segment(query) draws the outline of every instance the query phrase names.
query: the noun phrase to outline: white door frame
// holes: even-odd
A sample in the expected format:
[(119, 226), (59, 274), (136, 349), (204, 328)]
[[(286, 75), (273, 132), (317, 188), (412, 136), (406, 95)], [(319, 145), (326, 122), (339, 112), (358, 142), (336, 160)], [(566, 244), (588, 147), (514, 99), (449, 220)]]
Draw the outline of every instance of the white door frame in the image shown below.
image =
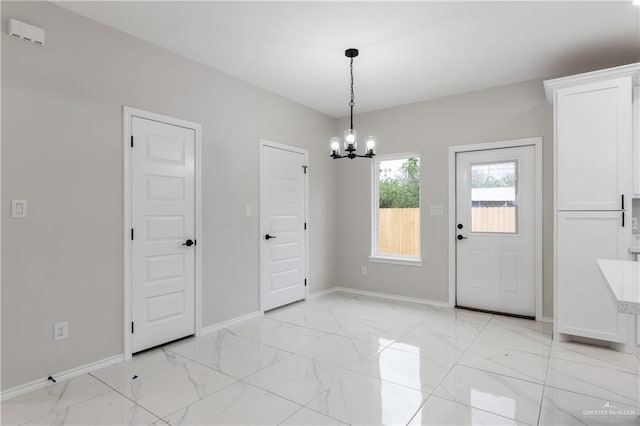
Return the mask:
[(448, 166), (449, 223), (448, 227), (449, 245), (449, 274), (449, 297), (448, 302), (450, 307), (454, 307), (456, 303), (456, 237), (457, 233), (456, 224), (456, 153), (527, 146), (533, 146), (535, 151), (534, 179), (535, 191), (534, 227), (535, 254), (536, 320), (543, 321), (543, 278), (542, 255), (542, 159), (543, 141), (542, 137), (528, 138), (476, 144), (449, 146)]
[(132, 307), (132, 295), (133, 287), (131, 269), (131, 239), (130, 234), (132, 220), (131, 215), (131, 169), (132, 165), (131, 158), (131, 122), (133, 117), (137, 117), (186, 128), (194, 130), (195, 136), (195, 229), (194, 238), (197, 242), (197, 248), (195, 252), (195, 334), (200, 336), (202, 328), (202, 312), (201, 291), (202, 265), (201, 256), (203, 244), (201, 220), (202, 216), (201, 205), (201, 125), (180, 119), (127, 106), (123, 106), (123, 154), (124, 164), (123, 168), (124, 194), (124, 226), (123, 230), (124, 252), (124, 278), (124, 356), (125, 360), (132, 357), (132, 336), (131, 329)]
[[(259, 269), (259, 300), (260, 312), (264, 314), (264, 307), (262, 287), (262, 252), (263, 248), (262, 239), (265, 232), (262, 221), (263, 197), (264, 192), (263, 183), (263, 179), (264, 173), (263, 168), (262, 153), (265, 146), (286, 150), (304, 155), (304, 161), (307, 166), (309, 165), (309, 159), (308, 150), (301, 148), (276, 142), (261, 138), (259, 141), (259, 161), (260, 197), (259, 220), (259, 226), (260, 232), (258, 241), (259, 243), (259, 260), (260, 264)], [(305, 210), (304, 217), (307, 224), (307, 230), (304, 234), (305, 242), (305, 270), (306, 278), (310, 283), (309, 264), (309, 238), (308, 234), (309, 222), (309, 172), (304, 174), (305, 182), (305, 198), (304, 202)], [(305, 301), (309, 296), (309, 284), (305, 288)]]

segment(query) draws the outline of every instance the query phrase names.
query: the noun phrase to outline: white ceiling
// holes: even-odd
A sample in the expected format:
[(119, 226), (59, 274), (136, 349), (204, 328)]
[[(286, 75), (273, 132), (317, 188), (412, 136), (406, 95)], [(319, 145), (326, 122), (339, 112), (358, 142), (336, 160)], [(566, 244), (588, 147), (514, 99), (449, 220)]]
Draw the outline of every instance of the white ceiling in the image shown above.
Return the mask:
[(640, 60), (640, 8), (625, 0), (600, 2), (354, 2), (282, 2), (57, 2), (63, 7), (330, 115), (338, 117), (348, 114), (348, 61), (342, 52), (350, 46), (361, 50), (354, 63), (355, 75), (356, 113), (379, 109), (531, 79), (563, 75)]

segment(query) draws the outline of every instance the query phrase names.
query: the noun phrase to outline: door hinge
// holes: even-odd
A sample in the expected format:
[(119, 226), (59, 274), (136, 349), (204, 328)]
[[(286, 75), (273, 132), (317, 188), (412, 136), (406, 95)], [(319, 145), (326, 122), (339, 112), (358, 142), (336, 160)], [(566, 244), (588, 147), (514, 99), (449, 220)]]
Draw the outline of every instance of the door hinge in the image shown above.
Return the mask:
[(134, 323), (132, 320), (131, 325), (131, 333), (134, 334)]
[(131, 228), (131, 239), (133, 242), (134, 238), (134, 230), (135, 229)]
[(304, 284), (306, 288), (307, 285), (307, 280), (305, 277)]
[(131, 139), (130, 143), (131, 141), (131, 145), (132, 149), (134, 146), (134, 138), (132, 134), (130, 139)]
[(307, 171), (308, 165), (303, 165), (302, 167), (304, 171), (305, 176), (307, 173)]
[(304, 226), (304, 230), (307, 230), (307, 224), (305, 221)]

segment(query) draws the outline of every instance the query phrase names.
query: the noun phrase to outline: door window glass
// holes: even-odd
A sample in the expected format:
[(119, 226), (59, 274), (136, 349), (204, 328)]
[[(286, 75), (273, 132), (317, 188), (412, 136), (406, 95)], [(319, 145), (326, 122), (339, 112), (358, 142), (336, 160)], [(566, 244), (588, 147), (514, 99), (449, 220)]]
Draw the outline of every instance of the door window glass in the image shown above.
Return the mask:
[(478, 233), (517, 233), (517, 191), (517, 161), (506, 161), (506, 162), (471, 164), (471, 232)]

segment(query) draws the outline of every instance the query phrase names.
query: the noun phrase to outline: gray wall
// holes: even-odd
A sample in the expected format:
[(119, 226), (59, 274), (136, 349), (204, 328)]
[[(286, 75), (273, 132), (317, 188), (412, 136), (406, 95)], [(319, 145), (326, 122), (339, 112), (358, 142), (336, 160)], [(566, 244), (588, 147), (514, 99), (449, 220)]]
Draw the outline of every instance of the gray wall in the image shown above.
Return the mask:
[[(361, 160), (344, 162), (338, 166), (339, 189), (338, 283), (342, 286), (442, 301), (448, 301), (448, 147), (452, 146), (539, 136), (543, 137), (543, 240), (544, 315), (552, 316), (553, 204), (552, 107), (546, 100), (542, 81), (536, 80), (359, 115), (354, 118), (354, 125), (360, 135), (377, 135), (379, 154), (417, 152), (421, 155), (421, 233), (422, 255), (424, 263), (422, 267), (393, 265), (367, 262), (370, 251), (371, 162)], [(430, 205), (443, 205), (445, 211), (443, 216), (428, 216)], [(361, 276), (361, 265), (368, 265), (368, 276)], [(346, 120), (341, 120), (341, 127), (348, 125)]]
[[(122, 263), (123, 230), (122, 105), (128, 105), (202, 123), (203, 215), (203, 284), (204, 326), (259, 310), (259, 164), (258, 145), (260, 137), (306, 148), (310, 150), (310, 292), (315, 292), (335, 285), (334, 266), (337, 233), (332, 225), (335, 214), (335, 164), (327, 157), (327, 139), (335, 131), (334, 119), (47, 3), (2, 2), (2, 25), (10, 16), (45, 28), (47, 43), (41, 48), (2, 33), (2, 203), (7, 209), (12, 198), (28, 199), (28, 219), (12, 219), (4, 211), (2, 217), (2, 390), (123, 352)], [(69, 320), (70, 338), (56, 343), (53, 339), (53, 323)], [(253, 205), (253, 217), (244, 217), (244, 204)]]

